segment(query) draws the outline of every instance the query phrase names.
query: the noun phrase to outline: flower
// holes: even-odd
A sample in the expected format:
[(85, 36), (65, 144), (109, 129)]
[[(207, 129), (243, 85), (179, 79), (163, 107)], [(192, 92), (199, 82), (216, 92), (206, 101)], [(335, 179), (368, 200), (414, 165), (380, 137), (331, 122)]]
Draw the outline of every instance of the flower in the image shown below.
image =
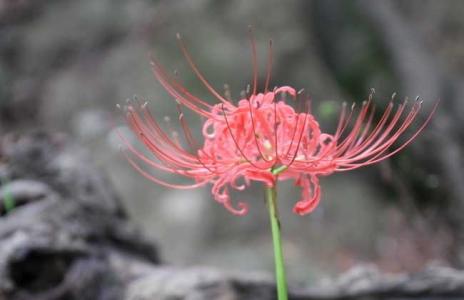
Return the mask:
[[(146, 104), (130, 101), (126, 107), (127, 123), (138, 138), (157, 159), (153, 159), (138, 150), (122, 137), (127, 146), (126, 156), (130, 164), (145, 177), (156, 183), (170, 188), (187, 189), (212, 184), (213, 197), (235, 215), (245, 215), (248, 210), (247, 203), (239, 202), (235, 207), (231, 202), (230, 189), (243, 190), (253, 181), (259, 181), (272, 188), (280, 180), (293, 180), (296, 186), (301, 187), (301, 199), (294, 205), (294, 212), (301, 215), (309, 213), (317, 207), (321, 196), (321, 190), (318, 178), (332, 173), (351, 170), (379, 162), (399, 152), (421, 132), (430, 120), (436, 105), (424, 123), (401, 144), (393, 148), (396, 140), (406, 132), (419, 113), (422, 102), (417, 99), (411, 104), (404, 102), (395, 105), (394, 98), (386, 107), (379, 121), (374, 123), (374, 107), (371, 94), (359, 109), (343, 105), (336, 131), (332, 134), (322, 132), (317, 121), (310, 111), (307, 99), (303, 91), (298, 92), (290, 86), (283, 86), (268, 90), (272, 61), (272, 43), (270, 43), (265, 87), (263, 92), (257, 92), (257, 62), (255, 41), (251, 38), (253, 65), (253, 82), (251, 91), (236, 103), (223, 96), (212, 87), (196, 66), (179, 35), (178, 36), (181, 50), (192, 70), (207, 89), (220, 103), (212, 105), (190, 93), (180, 82), (168, 74), (156, 59), (151, 61), (154, 75), (166, 90), (177, 102), (180, 121), (188, 147), (183, 147), (178, 135), (171, 136), (162, 129)], [(182, 111), (183, 105), (205, 119), (202, 129), (203, 145), (195, 141)], [(156, 177), (143, 168), (142, 164), (159, 170), (193, 179), (193, 183), (186, 185), (173, 184)], [(304, 110), (299, 111), (286, 102), (287, 95), (294, 102), (304, 106)]]

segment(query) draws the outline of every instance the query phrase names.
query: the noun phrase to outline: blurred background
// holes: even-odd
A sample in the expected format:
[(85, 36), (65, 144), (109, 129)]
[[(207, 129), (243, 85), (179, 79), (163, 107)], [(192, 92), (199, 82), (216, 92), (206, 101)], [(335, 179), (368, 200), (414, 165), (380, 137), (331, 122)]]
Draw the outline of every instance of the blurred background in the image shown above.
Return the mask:
[[(313, 113), (320, 119), (325, 132), (333, 132), (341, 102), (358, 102), (367, 98), (370, 88), (376, 89), (375, 100), (379, 108), (384, 107), (395, 91), (399, 98), (420, 96), (425, 101), (421, 117), (425, 118), (437, 100), (441, 102), (432, 122), (413, 144), (393, 158), (373, 166), (321, 179), (323, 195), (321, 204), (313, 214), (303, 217), (292, 214), (291, 208), (299, 198), (299, 191), (289, 183), (279, 185), (285, 255), (291, 280), (308, 283), (314, 279), (336, 274), (360, 263), (372, 263), (389, 272), (416, 271), (433, 262), (460, 267), (464, 261), (464, 170), (463, 166), (464, 142), (464, 4), (460, 1), (411, 0), (407, 1), (342, 1), (324, 0), (302, 1), (216, 1), (92, 0), (70, 1), (0, 0), (0, 135), (39, 128), (66, 133), (90, 151), (96, 165), (107, 173), (134, 221), (140, 225), (149, 238), (159, 243), (162, 256), (166, 262), (179, 266), (206, 265), (234, 271), (273, 271), (271, 239), (261, 186), (255, 186), (232, 197), (250, 203), (250, 213), (244, 217), (235, 217), (212, 199), (208, 188), (187, 191), (171, 190), (152, 184), (131, 168), (118, 149), (121, 142), (115, 133), (115, 128), (125, 129), (122, 114), (115, 106), (136, 95), (145, 100), (160, 120), (168, 116), (174, 121), (165, 128), (177, 127), (175, 103), (154, 79), (148, 62), (151, 53), (169, 70), (177, 70), (181, 79), (194, 94), (210, 102), (214, 101), (186, 65), (176, 41), (176, 33), (181, 32), (198, 65), (213, 85), (220, 90), (228, 83), (235, 100), (251, 79), (251, 65), (247, 26), (254, 25), (264, 82), (264, 65), (268, 40), (274, 39), (274, 67), (271, 85), (290, 85), (308, 90), (313, 100)], [(189, 124), (198, 137), (202, 120), (189, 115)]]

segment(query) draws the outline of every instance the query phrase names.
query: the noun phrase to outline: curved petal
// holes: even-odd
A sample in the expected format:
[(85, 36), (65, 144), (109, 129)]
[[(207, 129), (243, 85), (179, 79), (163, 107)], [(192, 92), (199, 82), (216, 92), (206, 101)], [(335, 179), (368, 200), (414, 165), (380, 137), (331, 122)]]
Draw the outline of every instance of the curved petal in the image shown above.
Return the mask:
[(284, 93), (288, 93), (289, 94), (293, 97), (296, 97), (296, 90), (293, 88), (289, 86), (284, 86), (277, 88), (274, 92), (274, 94)]
[(245, 216), (248, 212), (248, 205), (243, 202), (238, 202), (238, 208), (233, 207), (231, 201), (228, 188), (226, 185), (228, 183), (226, 178), (220, 178), (214, 183), (211, 191), (215, 200), (224, 205), (224, 207), (228, 210), (233, 214), (239, 216)]
[(302, 194), (302, 199), (296, 203), (293, 209), (294, 212), (300, 215), (304, 215), (310, 213), (316, 208), (320, 201), (320, 187), (319, 182), (317, 177), (313, 175), (303, 175), (296, 181), (296, 185), (302, 188), (301, 196)]
[(243, 216), (247, 214), (249, 209), (247, 204), (243, 202), (238, 202), (237, 206), (239, 207), (237, 208), (233, 207), (230, 201), (228, 201), (224, 203), (224, 207), (228, 210), (233, 214), (239, 216)]

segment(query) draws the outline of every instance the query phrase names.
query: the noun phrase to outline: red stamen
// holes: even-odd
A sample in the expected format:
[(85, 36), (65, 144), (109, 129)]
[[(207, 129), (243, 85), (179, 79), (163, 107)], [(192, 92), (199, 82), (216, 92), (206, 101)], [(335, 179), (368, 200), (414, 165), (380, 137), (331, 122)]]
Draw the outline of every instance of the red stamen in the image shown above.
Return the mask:
[(272, 56), (273, 58), (272, 44), (272, 40), (269, 40), (269, 44), (268, 57), (266, 74), (266, 78), (264, 92), (267, 93), (268, 91), (270, 81), (272, 72), (272, 67), (273, 61)]
[(253, 34), (253, 29), (250, 25), (248, 30), (250, 43), (252, 52), (252, 61), (253, 81), (253, 91), (252, 95), (256, 95), (257, 91), (258, 71), (257, 60), (256, 45), (256, 41)]
[(190, 55), (180, 35), (181, 34), (177, 34), (177, 38), (179, 42), (181, 50), (188, 63), (200, 81), (202, 82), (209, 92), (219, 100), (225, 104), (229, 106), (231, 105), (229, 101), (220, 95), (210, 84), (204, 77), (197, 67)]
[(224, 108), (224, 105), (221, 104), (221, 108), (224, 114), (224, 118), (227, 125), (227, 128), (232, 139), (237, 149), (245, 160), (249, 163), (254, 167), (263, 170), (268, 168), (266, 168), (260, 167), (255, 164), (249, 159), (247, 157), (244, 152), (239, 145), (233, 133), (228, 121), (227, 114)]

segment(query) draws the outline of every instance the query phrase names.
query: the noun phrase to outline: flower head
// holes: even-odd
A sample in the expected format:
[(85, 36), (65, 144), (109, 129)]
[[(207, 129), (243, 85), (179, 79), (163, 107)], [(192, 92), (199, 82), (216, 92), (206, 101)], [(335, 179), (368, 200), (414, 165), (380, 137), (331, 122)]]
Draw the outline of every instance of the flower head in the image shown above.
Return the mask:
[[(190, 93), (180, 82), (168, 74), (156, 60), (151, 61), (154, 75), (167, 91), (177, 102), (180, 121), (188, 147), (183, 147), (177, 135), (171, 136), (163, 130), (151, 113), (146, 103), (140, 104), (136, 101), (129, 102), (126, 108), (126, 121), (138, 138), (157, 159), (152, 159), (135, 148), (122, 137), (128, 146), (126, 156), (131, 165), (144, 176), (154, 182), (167, 187), (185, 189), (211, 184), (213, 197), (235, 215), (247, 214), (247, 205), (243, 202), (233, 205), (230, 198), (230, 189), (242, 190), (253, 181), (260, 181), (272, 188), (279, 180), (293, 180), (301, 189), (301, 199), (294, 205), (294, 212), (303, 215), (313, 211), (319, 203), (321, 192), (318, 177), (336, 172), (345, 171), (376, 163), (396, 154), (413, 140), (429, 122), (436, 105), (424, 123), (401, 144), (394, 147), (395, 141), (406, 132), (419, 113), (422, 102), (417, 99), (411, 104), (404, 102), (395, 104), (393, 99), (386, 107), (379, 121), (374, 123), (374, 107), (371, 94), (358, 110), (354, 105), (350, 109), (343, 105), (336, 131), (332, 134), (322, 132), (316, 119), (310, 112), (307, 98), (302, 91), (298, 92), (290, 86), (282, 86), (269, 90), (272, 61), (272, 44), (270, 43), (265, 87), (263, 92), (257, 92), (257, 65), (255, 41), (251, 36), (253, 63), (253, 82), (250, 92), (236, 103), (223, 96), (212, 87), (196, 66), (179, 35), (178, 37), (182, 52), (193, 71), (209, 92), (218, 100), (218, 104), (212, 105)], [(206, 119), (202, 127), (203, 143), (195, 141), (181, 111), (184, 106)], [(167, 182), (146, 171), (141, 165), (193, 179), (193, 184), (179, 185)]]

